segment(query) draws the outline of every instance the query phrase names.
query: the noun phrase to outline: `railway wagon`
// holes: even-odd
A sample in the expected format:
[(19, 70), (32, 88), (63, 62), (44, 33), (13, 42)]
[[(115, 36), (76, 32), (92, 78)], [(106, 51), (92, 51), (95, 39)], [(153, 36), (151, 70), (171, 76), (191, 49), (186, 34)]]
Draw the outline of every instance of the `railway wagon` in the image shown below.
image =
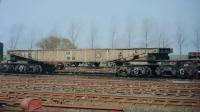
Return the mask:
[(73, 65), (77, 66), (82, 63), (84, 63), (90, 65), (94, 65), (98, 68), (99, 64), (112, 62), (116, 62), (119, 60), (130, 60), (137, 57), (136, 61), (137, 60), (169, 60), (169, 55), (167, 54), (172, 53), (172, 49), (168, 48), (133, 48), (131, 49), (75, 49), (55, 50), (12, 50), (7, 53), (11, 56), (12, 60), (18, 60), (22, 59), (22, 60), (26, 59), (35, 61), (40, 62), (42, 62), (54, 64), (62, 64)]
[(106, 68), (111, 68), (116, 75), (123, 76), (145, 76), (143, 77), (155, 75), (161, 77), (167, 75), (171, 75), (177, 77), (192, 77), (195, 75), (199, 77), (200, 73), (199, 67), (199, 59), (179, 60), (170, 60), (168, 55), (174, 51), (170, 48), (132, 48), (130, 49), (73, 49), (51, 50), (13, 50), (7, 51), (10, 57), (10, 61), (6, 63), (0, 63), (0, 72), (19, 73), (51, 73), (56, 70), (70, 68), (76, 68), (71, 70), (78, 70), (78, 72), (87, 68), (91, 68), (91, 70), (95, 69)]
[(151, 71), (151, 67), (155, 65), (156, 63), (151, 64), (155, 61), (165, 60), (169, 60), (169, 58), (168, 54), (173, 52), (171, 48), (133, 48), (129, 49), (75, 49), (53, 50), (11, 50), (7, 52), (10, 56), (12, 64), (5, 67), (3, 67), (8, 69), (4, 69), (2, 70), (13, 71), (15, 72), (18, 71), (21, 73), (34, 72), (32, 73), (42, 72), (46, 72), (50, 73), (55, 71), (56, 70), (73, 67), (79, 67), (80, 70), (81, 68), (82, 67), (93, 68), (97, 69), (103, 67), (111, 67), (113, 71), (115, 71), (116, 74), (118, 71), (121, 71), (120, 67), (123, 66), (133, 66), (129, 69), (133, 70), (134, 69), (138, 69), (139, 73), (142, 71), (143, 75), (147, 73), (146, 71)]
[(189, 52), (188, 57), (188, 59), (200, 59), (200, 52)]

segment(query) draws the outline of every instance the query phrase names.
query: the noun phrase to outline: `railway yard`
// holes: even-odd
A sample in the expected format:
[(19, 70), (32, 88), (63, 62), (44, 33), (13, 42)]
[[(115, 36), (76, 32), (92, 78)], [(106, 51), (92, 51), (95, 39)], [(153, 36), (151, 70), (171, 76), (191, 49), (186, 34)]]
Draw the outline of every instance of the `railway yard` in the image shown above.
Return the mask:
[(163, 1), (135, 0), (103, 0), (95, 1), (85, 0), (76, 1), (72, 0), (46, 1), (29, 1), (25, 0), (15, 1), (0, 0), (0, 37), (0, 112), (200, 112), (200, 21), (199, 8), (200, 0), (192, 0), (188, 1), (180, 0)]
[[(0, 112), (52, 112), (89, 112), (87, 111), (96, 112), (200, 112), (200, 84), (199, 80), (200, 74), (199, 52), (192, 52), (188, 54), (188, 60), (171, 60), (168, 54), (172, 53), (174, 49), (168, 48), (130, 48), (128, 49), (87, 49), (43, 50), (11, 50), (6, 53), (11, 57), (6, 60), (0, 59)], [(1, 58), (3, 55), (3, 49), (1, 49)], [(3, 47), (2, 42), (0, 45)]]
[[(42, 108), (38, 111), (47, 111), (55, 109), (61, 111), (70, 111), (74, 112), (79, 111), (83, 112), (87, 111), (108, 112), (110, 111), (115, 112), (123, 111), (126, 112), (130, 112), (134, 111), (143, 112), (155, 111), (162, 112), (200, 112), (200, 84), (199, 80), (169, 79), (142, 79), (113, 77), (101, 76), (77, 75), (42, 75), (33, 76), (29, 74), (24, 74), (22, 75), (0, 75), (0, 102), (4, 102), (10, 105), (15, 105), (15, 108), (12, 110), (20, 110), (17, 105), (25, 98), (36, 98), (40, 99), (42, 103)], [(145, 106), (148, 110), (148, 111), (141, 107)], [(13, 109), (9, 110), (4, 108), (5, 110), (10, 111)]]

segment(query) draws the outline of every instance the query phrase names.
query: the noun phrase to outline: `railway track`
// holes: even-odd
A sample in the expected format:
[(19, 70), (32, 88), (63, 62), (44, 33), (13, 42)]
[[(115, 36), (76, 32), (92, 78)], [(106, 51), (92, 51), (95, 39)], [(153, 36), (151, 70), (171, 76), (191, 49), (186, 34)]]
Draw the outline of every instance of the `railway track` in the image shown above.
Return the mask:
[[(87, 80), (91, 81), (91, 80), (107, 82), (115, 82), (120, 83), (122, 82), (128, 84), (125, 82), (131, 83), (131, 81), (138, 81), (142, 83), (145, 82), (149, 81), (160, 82), (178, 83), (200, 83), (199, 80), (176, 79), (165, 78), (159, 79), (161, 78), (148, 78), (150, 79), (142, 78), (130, 78), (116, 77), (114, 78), (106, 77), (90, 76), (92, 77), (86, 76), (70, 74), (72, 75), (45, 75), (41, 74), (37, 75), (25, 74), (17, 74), (7, 75), (3, 74), (5, 75), (0, 75), (0, 81), (1, 79), (3, 80), (5, 79), (7, 81), (32, 81), (51, 82), (62, 83), (64, 81), (66, 84), (66, 80), (78, 80), (76, 79), (83, 81), (83, 80)], [(58, 80), (55, 80), (56, 79)]]
[(40, 98), (46, 106), (50, 105), (65, 106), (86, 107), (94, 107), (117, 108), (122, 108), (129, 107), (137, 105), (147, 105), (172, 106), (195, 107), (200, 108), (200, 82), (196, 81), (191, 81), (159, 80), (150, 80), (146, 81), (142, 80), (129, 80), (117, 79), (119, 80), (111, 79), (88, 79), (83, 77), (55, 76), (44, 76), (38, 76), (34, 77), (26, 76), (0, 76), (0, 97), (7, 97), (9, 102), (19, 101), (22, 99), (29, 97)]
[(171, 97), (175, 97), (199, 98), (200, 100), (200, 88), (194, 86), (191, 88), (172, 87), (165, 87), (153, 86), (137, 85), (129, 87), (123, 86), (117, 86), (101, 85), (103, 86), (97, 85), (76, 85), (75, 83), (69, 84), (63, 84), (43, 83), (18, 83), (9, 83), (5, 82), (1, 84), (0, 85), (0, 90), (4, 91), (9, 90), (20, 90), (24, 91), (26, 90), (30, 91), (43, 92), (51, 92), (70, 93), (75, 93), (90, 94), (94, 94), (113, 95), (118, 95), (137, 96), (154, 96)]
[(7, 91), (3, 93), (6, 94), (9, 100), (6, 100), (10, 102), (19, 101), (25, 98), (29, 97), (40, 98), (44, 105), (58, 105), (62, 106), (69, 105), (74, 106), (72, 105), (80, 106), (84, 106), (88, 107), (93, 106), (97, 106), (106, 108), (113, 107), (124, 107), (133, 106), (138, 104), (153, 105), (172, 106), (187, 106), (200, 107), (200, 100), (198, 99), (177, 98), (154, 97), (148, 97), (126, 96), (106, 95), (86, 94), (63, 93), (43, 92), (23, 91), (22, 91)]
[(116, 76), (114, 73), (110, 72), (109, 73), (99, 72), (94, 73), (92, 72), (82, 72), (84, 73), (78, 72), (79, 73), (75, 72), (68, 72), (58, 71), (52, 74), (34, 74), (18, 73), (0, 73), (0, 77), (1, 75), (18, 76), (24, 76), (26, 77), (27, 75), (31, 77), (50, 76), (60, 76), (58, 77), (63, 76), (70, 76), (68, 77), (73, 76), (73, 77), (75, 76), (84, 78), (93, 79), (109, 79), (114, 80), (112, 79), (116, 80), (120, 79), (125, 80), (146, 80), (144, 81), (149, 80), (191, 80), (189, 81), (194, 80), (200, 80), (197, 78), (198, 79), (186, 78), (179, 78), (168, 75), (161, 77), (148, 77), (148, 78), (140, 76), (136, 77), (130, 76), (126, 77), (120, 76)]
[[(77, 112), (77, 109), (80, 112), (86, 112), (90, 111), (95, 112), (124, 112), (124, 110), (123, 109), (118, 107), (119, 108), (115, 107), (114, 108), (112, 107), (106, 107), (92, 106), (88, 107), (90, 106), (79, 106), (69, 105), (51, 104), (42, 104), (42, 107), (37, 109), (38, 110), (32, 111), (30, 112)], [(11, 100), (7, 97), (0, 97), (0, 112), (24, 112), (24, 111), (19, 105), (20, 101), (19, 100), (17, 101)], [(28, 110), (27, 112), (29, 112)]]
[(62, 84), (77, 85), (75, 86), (82, 85), (103, 86), (122, 87), (133, 87), (138, 86), (150, 87), (154, 87), (173, 88), (173, 87), (180, 88), (200, 88), (200, 84), (199, 80), (192, 80), (194, 81), (188, 80), (147, 80), (133, 80), (115, 79), (108, 79), (104, 78), (100, 79), (89, 79), (84, 77), (68, 76), (38, 76), (34, 77), (26, 76), (0, 76), (0, 82), (3, 83), (26, 83), (45, 84)]
[(151, 96), (172, 97), (178, 97), (199, 98), (200, 100), (200, 83), (198, 82), (176, 81), (137, 81), (115, 80), (109, 80), (97, 79), (99, 80), (93, 79), (75, 78), (63, 77), (59, 78), (53, 77), (43, 77), (29, 78), (19, 77), (13, 76), (15, 77), (8, 76), (10, 77), (1, 78), (0, 81), (0, 90), (19, 90), (26, 91), (24, 90), (43, 92), (50, 92), (48, 91), (54, 92), (54, 91), (62, 93), (72, 93), (93, 94), (113, 95), (142, 96)]

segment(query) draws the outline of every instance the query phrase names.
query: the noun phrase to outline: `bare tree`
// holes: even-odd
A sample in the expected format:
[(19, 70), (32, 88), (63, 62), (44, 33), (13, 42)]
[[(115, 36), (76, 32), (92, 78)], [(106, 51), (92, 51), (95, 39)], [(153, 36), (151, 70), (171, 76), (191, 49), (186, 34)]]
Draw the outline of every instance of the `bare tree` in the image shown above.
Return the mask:
[(28, 49), (32, 50), (33, 48), (34, 42), (34, 38), (32, 37), (34, 36), (30, 37), (30, 48)]
[(128, 47), (131, 48), (131, 44), (134, 32), (134, 25), (133, 21), (131, 17), (127, 17), (126, 24), (126, 31), (128, 39)]
[(94, 47), (95, 38), (97, 37), (98, 30), (96, 26), (96, 24), (95, 26), (92, 22), (90, 26), (90, 30), (89, 35), (91, 36), (89, 36), (91, 40), (91, 48), (95, 48)]
[(143, 43), (145, 44), (145, 48), (148, 48), (149, 47), (150, 39), (150, 35), (152, 26), (152, 22), (148, 19), (144, 19), (143, 22), (143, 31), (145, 39), (143, 40), (144, 42)]
[(32, 50), (34, 45), (35, 40), (34, 42), (36, 35), (36, 34), (35, 30), (32, 30), (29, 34), (29, 42), (28, 46), (29, 44), (28, 49), (31, 50)]
[(198, 27), (195, 31), (195, 37), (193, 43), (194, 46), (199, 53), (200, 51), (200, 35), (199, 37), (200, 34), (199, 33), (200, 31)]
[(69, 29), (69, 35), (72, 40), (72, 42), (75, 46), (76, 40), (77, 40), (81, 30), (81, 27), (79, 22), (71, 21), (71, 23)]
[(178, 46), (179, 52), (179, 59), (182, 59), (182, 50), (185, 43), (186, 37), (185, 39), (183, 27), (179, 25), (177, 27), (177, 32), (176, 41)]
[(58, 36), (59, 34), (59, 28), (58, 30), (59, 26), (56, 24), (54, 24), (52, 28), (50, 30), (48, 35), (54, 35)]
[(169, 47), (170, 43), (169, 45), (169, 38), (166, 38), (166, 34), (163, 32), (161, 32), (159, 36), (158, 43), (159, 48), (164, 48)]
[(114, 42), (116, 38), (118, 31), (117, 22), (116, 24), (116, 19), (115, 18), (111, 18), (110, 30), (111, 36), (111, 47), (114, 48)]
[(11, 31), (10, 35), (11, 33), (10, 40), (10, 49), (16, 49), (19, 41), (19, 39), (22, 35), (24, 28), (24, 26), (22, 25), (15, 25), (11, 28), (10, 32)]

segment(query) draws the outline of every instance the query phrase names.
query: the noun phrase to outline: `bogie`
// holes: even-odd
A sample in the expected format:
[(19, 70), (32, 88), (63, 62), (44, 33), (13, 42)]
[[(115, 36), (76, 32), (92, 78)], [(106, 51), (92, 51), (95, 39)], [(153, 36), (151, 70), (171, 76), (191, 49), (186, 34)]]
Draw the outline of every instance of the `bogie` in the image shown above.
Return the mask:
[(157, 77), (172, 77), (176, 76), (176, 70), (175, 66), (168, 66), (164, 65), (166, 66), (158, 66), (155, 71)]
[(131, 76), (138, 77), (138, 76), (141, 77), (150, 77), (152, 75), (152, 71), (150, 67), (146, 66), (134, 66), (133, 68), (132, 66), (131, 72)]

